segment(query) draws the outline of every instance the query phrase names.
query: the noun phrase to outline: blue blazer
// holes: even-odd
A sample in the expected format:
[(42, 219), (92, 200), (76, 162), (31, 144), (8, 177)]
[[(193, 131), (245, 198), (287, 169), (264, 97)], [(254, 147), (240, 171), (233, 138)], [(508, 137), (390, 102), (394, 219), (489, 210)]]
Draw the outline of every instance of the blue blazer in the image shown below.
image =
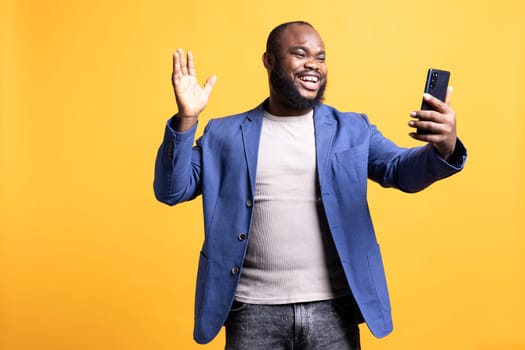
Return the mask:
[[(195, 306), (194, 340), (199, 343), (207, 343), (217, 335), (227, 318), (241, 273), (249, 236), (255, 190), (259, 140), (265, 103), (247, 112), (223, 118), (210, 120), (202, 136), (193, 148), (196, 126), (186, 132), (177, 133), (168, 125), (156, 159), (154, 188), (157, 199), (171, 206), (202, 194), (205, 236), (198, 266)], [(466, 158), (466, 150), (458, 139), (453, 165), (438, 156), (431, 145), (408, 149), (397, 146), (381, 134), (365, 115), (354, 113), (343, 113), (327, 105), (321, 104), (315, 107), (314, 116), (317, 168), (321, 196), (328, 224), (348, 282), (363, 317), (372, 333), (377, 337), (384, 337), (392, 331), (391, 309), (381, 255), (374, 231), (367, 202), (367, 178), (385, 187), (394, 187), (406, 192), (420, 191), (435, 181), (449, 176), (462, 169)]]

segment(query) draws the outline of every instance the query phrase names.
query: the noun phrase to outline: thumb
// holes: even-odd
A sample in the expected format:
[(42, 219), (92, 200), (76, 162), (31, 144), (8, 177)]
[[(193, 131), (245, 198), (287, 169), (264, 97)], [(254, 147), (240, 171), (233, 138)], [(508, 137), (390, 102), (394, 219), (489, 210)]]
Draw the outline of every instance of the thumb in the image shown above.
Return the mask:
[(213, 75), (209, 77), (206, 82), (203, 89), (205, 93), (209, 96), (215, 84), (217, 79), (216, 75)]

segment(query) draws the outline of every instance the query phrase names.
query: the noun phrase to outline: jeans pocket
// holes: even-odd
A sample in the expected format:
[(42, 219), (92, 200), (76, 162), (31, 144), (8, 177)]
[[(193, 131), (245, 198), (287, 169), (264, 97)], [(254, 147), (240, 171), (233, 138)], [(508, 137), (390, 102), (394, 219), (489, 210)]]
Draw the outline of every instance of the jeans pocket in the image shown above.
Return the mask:
[(230, 310), (231, 313), (235, 313), (239, 312), (243, 310), (247, 307), (247, 304), (236, 300), (234, 300), (232, 305), (230, 309)]
[(234, 300), (231, 307), (226, 320), (224, 324), (226, 326), (227, 330), (231, 327), (236, 325), (240, 327), (244, 326), (243, 325), (243, 320), (244, 316), (246, 316), (245, 310), (248, 310), (247, 306), (248, 304), (238, 301)]

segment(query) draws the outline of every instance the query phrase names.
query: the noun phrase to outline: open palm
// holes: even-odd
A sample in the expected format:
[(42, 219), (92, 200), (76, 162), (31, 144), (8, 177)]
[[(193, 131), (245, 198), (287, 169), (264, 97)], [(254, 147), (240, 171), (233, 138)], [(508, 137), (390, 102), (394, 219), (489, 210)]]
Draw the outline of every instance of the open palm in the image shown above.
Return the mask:
[(184, 53), (182, 49), (178, 49), (173, 55), (173, 65), (172, 82), (178, 108), (178, 116), (181, 118), (191, 118), (196, 120), (198, 116), (206, 106), (208, 102), (210, 94), (216, 81), (216, 76), (209, 77), (202, 88), (197, 81), (193, 57), (192, 53), (188, 51), (186, 60)]

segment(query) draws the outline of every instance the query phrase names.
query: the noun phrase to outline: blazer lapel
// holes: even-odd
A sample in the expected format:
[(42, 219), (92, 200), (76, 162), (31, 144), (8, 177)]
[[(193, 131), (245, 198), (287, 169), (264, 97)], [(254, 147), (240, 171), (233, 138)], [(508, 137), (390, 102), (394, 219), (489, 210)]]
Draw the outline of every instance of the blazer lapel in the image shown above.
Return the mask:
[(324, 105), (317, 105), (314, 110), (314, 125), (315, 131), (316, 153), (319, 182), (322, 188), (324, 181), (324, 175), (326, 172), (326, 167), (330, 158), (330, 152), (333, 140), (335, 128), (335, 123), (330, 117), (328, 110)]
[[(248, 174), (251, 186), (251, 193), (255, 196), (255, 187), (257, 163), (260, 137), (264, 110), (264, 103), (248, 113), (246, 118), (241, 127), (245, 157), (248, 168)], [(320, 184), (323, 185), (324, 176), (330, 155), (335, 129), (335, 124), (329, 115), (329, 110), (322, 104), (316, 106), (314, 110), (314, 120), (317, 166), (318, 175)]]
[(264, 104), (261, 104), (259, 107), (249, 112), (245, 120), (241, 125), (242, 136), (245, 156), (248, 167), (248, 174), (251, 186), (251, 192), (254, 197), (255, 191), (256, 174), (258, 154), (259, 144), (263, 118)]

